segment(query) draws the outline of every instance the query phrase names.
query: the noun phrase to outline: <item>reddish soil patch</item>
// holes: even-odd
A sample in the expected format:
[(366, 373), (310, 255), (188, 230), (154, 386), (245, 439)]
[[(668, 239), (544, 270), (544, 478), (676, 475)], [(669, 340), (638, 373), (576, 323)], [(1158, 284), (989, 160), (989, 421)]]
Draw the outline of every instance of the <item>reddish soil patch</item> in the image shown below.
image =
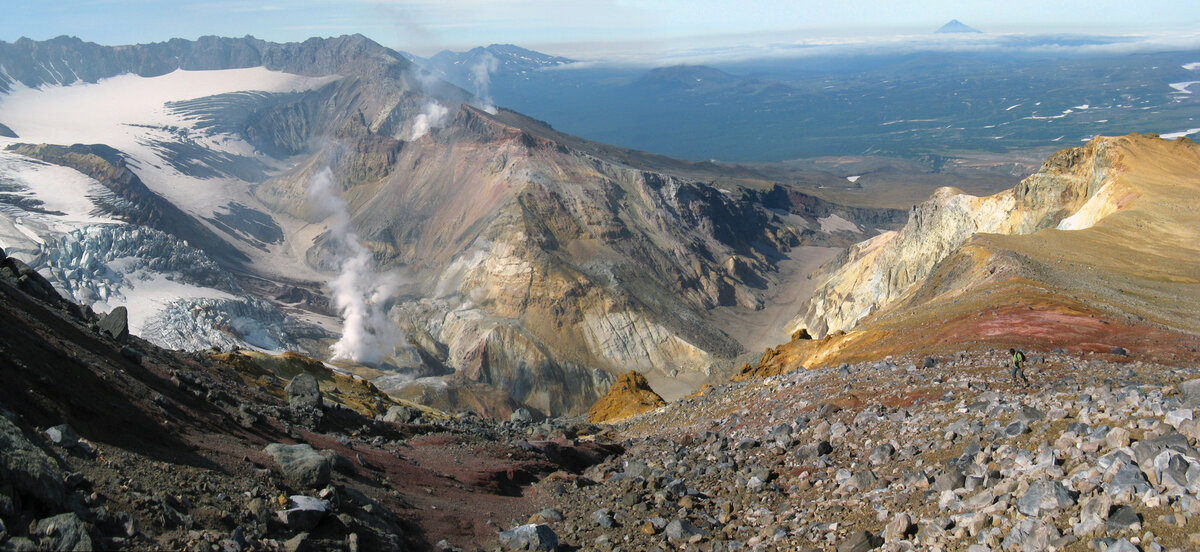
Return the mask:
[(987, 310), (976, 315), (947, 321), (939, 328), (937, 344), (958, 344), (977, 341), (1003, 346), (1018, 346), (1032, 350), (1049, 350), (1060, 347), (1074, 353), (1086, 352), (1108, 354), (1116, 347), (1122, 347), (1138, 358), (1163, 362), (1172, 362), (1184, 358), (1195, 358), (1200, 345), (1200, 337), (1141, 324), (1130, 324), (1114, 320), (1104, 315), (1079, 312), (1052, 305), (1017, 305)]

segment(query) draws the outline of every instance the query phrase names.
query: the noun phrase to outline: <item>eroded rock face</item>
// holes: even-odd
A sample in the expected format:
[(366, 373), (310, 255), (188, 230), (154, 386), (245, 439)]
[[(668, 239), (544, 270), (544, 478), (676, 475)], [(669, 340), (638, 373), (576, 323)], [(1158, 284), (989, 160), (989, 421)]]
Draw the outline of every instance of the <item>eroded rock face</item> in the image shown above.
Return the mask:
[(930, 274), (936, 264), (955, 252), (972, 237), (979, 233), (1028, 234), (1054, 227), (1081, 208), (1122, 171), (1107, 139), (1096, 139), (1085, 146), (1061, 151), (1047, 161), (1039, 172), (1029, 177), (1013, 189), (986, 197), (969, 196), (953, 188), (941, 188), (927, 201), (913, 208), (907, 224), (899, 231), (887, 232), (853, 246), (839, 263), (828, 269), (828, 274), (794, 322), (794, 329), (804, 328), (816, 337), (852, 328), (860, 319), (901, 299)]
[[(778, 277), (773, 266), (807, 235), (816, 240), (821, 223), (801, 209), (787, 223), (777, 215), (792, 204), (758, 194), (747, 200), (707, 183), (612, 160), (610, 150), (556, 133), (508, 111), (493, 115), (463, 106), (452, 121), (426, 138), (404, 144), (362, 128), (344, 130), (346, 147), (316, 154), (313, 165), (330, 164), (360, 233), (382, 266), (399, 265), (418, 273), (421, 300), (401, 304), (393, 311), (426, 365), (431, 358), (456, 373), (453, 379), (497, 387), (525, 406), (546, 415), (580, 414), (606, 392), (614, 374), (636, 369), (658, 379), (682, 380), (678, 388), (694, 389), (745, 350), (709, 317), (716, 308), (737, 308), (752, 312), (763, 307), (767, 289)], [(304, 188), (307, 171), (266, 182), (254, 193), (277, 211), (312, 219)], [(321, 237), (307, 253), (311, 265), (335, 271), (330, 243)], [(402, 386), (387, 386), (407, 397)], [(408, 383), (429, 389), (428, 381)]]
[(620, 376), (615, 384), (610, 388), (609, 393), (602, 398), (589, 410), (588, 420), (593, 423), (609, 423), (621, 420), (653, 409), (666, 404), (662, 398), (650, 388), (649, 383), (643, 375), (634, 370)]

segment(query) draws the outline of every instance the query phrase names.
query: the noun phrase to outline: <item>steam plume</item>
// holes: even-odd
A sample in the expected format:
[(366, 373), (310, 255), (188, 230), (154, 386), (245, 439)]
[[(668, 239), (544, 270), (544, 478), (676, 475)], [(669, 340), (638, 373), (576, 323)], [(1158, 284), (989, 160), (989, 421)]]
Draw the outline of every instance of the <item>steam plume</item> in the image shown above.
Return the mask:
[(327, 167), (313, 175), (309, 185), (309, 197), (318, 209), (322, 209), (329, 222), (331, 244), (336, 254), (335, 260), (341, 268), (339, 275), (329, 283), (335, 305), (343, 318), (343, 335), (332, 347), (333, 358), (376, 364), (393, 353), (401, 337), (398, 326), (387, 318), (386, 305), (398, 288), (399, 278), (390, 273), (377, 273), (370, 251), (363, 245), (353, 228), (346, 204), (335, 191), (332, 171)]
[(416, 140), (422, 137), (432, 129), (440, 127), (449, 113), (449, 108), (431, 100), (425, 104), (422, 112), (415, 117), (410, 138), (408, 140)]
[(485, 51), (478, 62), (470, 68), (475, 89), (475, 95), (482, 103), (481, 108), (485, 111), (492, 114), (496, 114), (496, 109), (491, 98), (489, 90), (490, 86), (490, 74), (498, 69), (499, 62), (491, 53)]

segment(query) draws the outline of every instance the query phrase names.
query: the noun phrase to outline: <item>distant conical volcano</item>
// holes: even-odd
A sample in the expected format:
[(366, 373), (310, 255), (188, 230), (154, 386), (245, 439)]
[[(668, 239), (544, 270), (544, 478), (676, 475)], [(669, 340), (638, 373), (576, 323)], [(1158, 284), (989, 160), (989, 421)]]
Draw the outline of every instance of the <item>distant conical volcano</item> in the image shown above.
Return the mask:
[(980, 33), (982, 32), (967, 25), (955, 19), (953, 19), (935, 31), (935, 33)]

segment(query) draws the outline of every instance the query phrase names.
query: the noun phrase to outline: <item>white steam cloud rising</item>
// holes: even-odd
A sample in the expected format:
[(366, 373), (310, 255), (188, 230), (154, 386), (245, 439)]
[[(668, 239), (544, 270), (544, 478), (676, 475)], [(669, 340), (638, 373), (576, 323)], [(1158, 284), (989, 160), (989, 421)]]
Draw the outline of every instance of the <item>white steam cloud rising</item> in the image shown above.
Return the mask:
[(411, 133), (409, 140), (416, 140), (422, 137), (432, 129), (440, 127), (444, 122), (449, 112), (448, 108), (434, 101), (429, 101), (425, 105), (421, 113), (415, 117)]
[(476, 96), (482, 104), (480, 107), (485, 111), (491, 114), (496, 114), (496, 109), (489, 92), (490, 86), (490, 75), (498, 69), (499, 61), (489, 52), (484, 52), (479, 61), (470, 68)]
[(309, 184), (309, 197), (327, 218), (332, 245), (341, 273), (329, 283), (335, 305), (343, 318), (343, 335), (332, 347), (333, 359), (351, 360), (355, 362), (376, 364), (393, 354), (401, 336), (397, 325), (389, 320), (385, 309), (390, 298), (395, 294), (400, 282), (395, 274), (377, 272), (370, 252), (362, 243), (353, 228), (346, 204), (335, 191), (332, 172), (327, 166), (313, 176)]

